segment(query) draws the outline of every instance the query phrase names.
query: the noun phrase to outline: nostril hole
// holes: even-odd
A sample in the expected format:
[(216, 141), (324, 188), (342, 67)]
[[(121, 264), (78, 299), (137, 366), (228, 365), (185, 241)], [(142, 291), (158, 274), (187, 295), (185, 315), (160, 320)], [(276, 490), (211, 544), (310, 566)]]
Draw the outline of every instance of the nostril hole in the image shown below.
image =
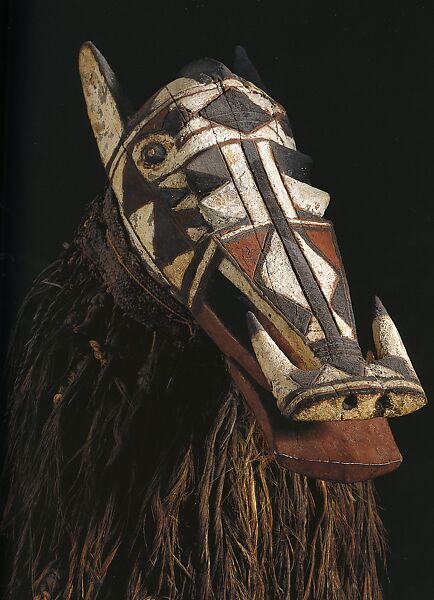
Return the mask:
[(391, 407), (390, 406), (390, 400), (386, 395), (382, 395), (376, 402), (377, 408), (383, 414), (386, 409)]
[(353, 395), (348, 395), (344, 400), (342, 404), (343, 409), (347, 410), (351, 410), (357, 407), (358, 401), (357, 397)]

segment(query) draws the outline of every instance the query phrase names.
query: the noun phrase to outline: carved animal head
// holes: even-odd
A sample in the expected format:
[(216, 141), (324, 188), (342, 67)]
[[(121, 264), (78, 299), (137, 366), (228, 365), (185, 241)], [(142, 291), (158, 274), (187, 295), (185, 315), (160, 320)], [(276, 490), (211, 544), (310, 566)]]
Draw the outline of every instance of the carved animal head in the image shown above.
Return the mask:
[(401, 459), (385, 418), (405, 415), (425, 405), (425, 396), (395, 325), (380, 302), (376, 301), (373, 328), (376, 357), (365, 360), (359, 347), (347, 283), (331, 223), (323, 218), (330, 197), (310, 184), (311, 159), (297, 150), (285, 110), (261, 89), (231, 72), (221, 63), (206, 59), (187, 65), (177, 79), (154, 94), (134, 116), (125, 115), (119, 84), (104, 58), (92, 44), (86, 43), (80, 52), (80, 70), (89, 117), (130, 244), (148, 274), (183, 306), (226, 355), (233, 379), (258, 420), (274, 457), (287, 469), (326, 479), (357, 482), (396, 469)]

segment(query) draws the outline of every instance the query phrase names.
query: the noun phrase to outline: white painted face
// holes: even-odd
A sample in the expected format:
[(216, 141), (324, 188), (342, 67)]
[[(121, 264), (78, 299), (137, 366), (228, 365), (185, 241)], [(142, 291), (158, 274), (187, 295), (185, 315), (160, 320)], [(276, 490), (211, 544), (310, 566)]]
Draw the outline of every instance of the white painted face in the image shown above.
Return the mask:
[[(236, 78), (232, 74), (225, 79), (203, 83), (186, 77), (176, 80), (162, 89), (144, 106), (143, 116), (128, 134), (111, 162), (110, 173), (112, 184), (121, 205), (126, 227), (150, 268), (181, 290), (184, 276), (192, 260), (197, 241), (212, 239), (226, 245), (242, 236), (247, 240), (261, 238), (268, 248), (259, 248), (258, 282), (269, 291), (309, 311), (309, 303), (298, 280), (280, 236), (273, 226), (273, 216), (260, 178), (264, 179), (282, 217), (287, 223), (314, 225), (329, 233), (330, 224), (321, 219), (329, 201), (328, 194), (307, 184), (309, 160), (297, 152), (284, 109), (254, 85)], [(330, 300), (340, 273), (306, 244), (305, 248)], [(131, 180), (138, 177), (131, 166), (144, 178), (139, 202), (126, 192)], [(324, 332), (313, 315), (305, 333), (310, 341), (324, 339)], [(352, 323), (336, 314), (342, 336), (354, 338)], [(162, 257), (163, 250), (167, 250), (169, 234), (174, 252), (168, 264)], [(167, 235), (160, 241), (164, 248), (160, 248), (156, 228), (162, 227)], [(184, 235), (175, 233), (175, 225)]]
[[(196, 66), (153, 96), (127, 125), (119, 113), (113, 88), (113, 75), (100, 55), (88, 46), (82, 50), (81, 69), (90, 118), (129, 239), (153, 277), (185, 305), (226, 354), (234, 357), (259, 382), (271, 389), (282, 413), (289, 418), (306, 420), (363, 419), (381, 414), (397, 415), (412, 411), (426, 401), (407, 356), (397, 353), (391, 363), (366, 364), (357, 342), (349, 291), (331, 223), (322, 217), (330, 199), (327, 193), (309, 185), (310, 159), (297, 151), (285, 110), (262, 90), (234, 75), (221, 64), (209, 60), (201, 72)], [(252, 313), (249, 338), (245, 321), (247, 311)], [(238, 309), (240, 320), (224, 311), (229, 301), (234, 315)], [(356, 406), (345, 406), (347, 396), (355, 397)], [(378, 401), (387, 394), (389, 400), (379, 407)]]
[[(120, 202), (128, 204), (123, 187), (125, 165), (129, 154), (148, 185), (155, 184), (168, 198), (172, 210), (180, 214), (176, 216), (191, 242), (198, 242), (205, 234), (235, 234), (242, 230), (270, 223), (270, 215), (258, 189), (242, 148), (242, 141), (251, 141), (257, 144), (266, 160), (271, 165), (273, 181), (285, 199), (285, 211), (293, 217), (297, 216), (271, 155), (270, 142), (294, 150), (295, 144), (289, 130), (285, 110), (252, 84), (233, 77), (208, 83), (200, 83), (193, 79), (183, 77), (164, 87), (146, 106), (145, 115), (129, 134), (111, 163), (110, 176)], [(145, 197), (144, 204), (131, 210), (126, 206), (127, 226), (131, 227), (147, 254), (155, 260), (156, 252), (154, 245), (154, 217)], [(319, 193), (316, 211), (324, 210), (328, 195)], [(155, 146), (163, 155), (150, 160), (146, 153)], [(303, 206), (307, 200), (300, 189), (299, 200)], [(236, 119), (247, 117), (248, 121), (240, 126)], [(291, 178), (287, 176), (288, 187), (294, 184)], [(304, 185), (296, 182), (299, 189)], [(192, 211), (198, 212), (195, 219)]]

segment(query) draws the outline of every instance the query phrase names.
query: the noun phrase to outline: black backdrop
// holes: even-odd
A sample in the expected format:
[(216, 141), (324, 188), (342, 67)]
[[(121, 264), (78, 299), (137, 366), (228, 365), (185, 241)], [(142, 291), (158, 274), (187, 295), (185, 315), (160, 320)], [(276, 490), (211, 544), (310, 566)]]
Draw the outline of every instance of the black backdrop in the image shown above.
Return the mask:
[[(432, 340), (433, 333), (433, 204), (431, 175), (433, 159), (431, 118), (433, 90), (432, 63), (434, 26), (428, 3), (417, 0), (375, 2), (351, 1), (333, 2), (252, 0), (248, 3), (204, 1), (90, 0), (23, 0), (9, 4), (6, 46), (7, 115), (4, 178), (3, 272), (7, 277), (4, 335), (31, 280), (59, 251), (62, 242), (71, 238), (87, 204), (106, 184), (85, 111), (76, 64), (78, 48), (83, 40), (91, 39), (107, 57), (130, 98), (137, 107), (190, 60), (208, 55), (230, 64), (234, 44), (244, 44), (273, 96), (287, 107), (299, 148), (315, 158), (315, 184), (331, 193), (332, 202), (326, 215), (334, 222), (350, 284), (361, 344), (366, 348), (371, 344), (369, 318), (372, 295), (378, 293), (397, 323), (428, 396), (433, 389)], [(419, 413), (391, 423), (406, 462), (399, 470), (377, 482), (391, 547), (389, 599), (434, 599), (433, 410), (431, 406)]]

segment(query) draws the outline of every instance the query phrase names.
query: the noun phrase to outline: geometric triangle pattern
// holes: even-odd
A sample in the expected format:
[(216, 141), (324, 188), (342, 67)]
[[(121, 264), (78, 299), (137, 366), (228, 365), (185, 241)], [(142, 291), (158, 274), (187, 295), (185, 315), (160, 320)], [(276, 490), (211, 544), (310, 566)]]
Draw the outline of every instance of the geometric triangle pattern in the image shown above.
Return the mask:
[(230, 89), (223, 94), (200, 111), (200, 115), (211, 121), (218, 123), (245, 133), (250, 132), (262, 125), (272, 120), (272, 117), (253, 102), (244, 94), (235, 89)]
[(189, 188), (166, 188), (160, 187), (159, 194), (163, 201), (167, 203), (171, 208), (175, 208), (179, 203), (189, 192)]
[(203, 197), (232, 179), (220, 151), (218, 147), (213, 147), (201, 153), (191, 161), (190, 161), (185, 170), (188, 182), (192, 190), (199, 198)]
[(317, 229), (311, 228), (306, 228), (304, 231), (312, 242), (338, 271), (342, 271), (342, 264), (337, 254), (334, 241), (330, 229), (322, 227)]
[(245, 273), (252, 279), (257, 265), (263, 249), (269, 228), (269, 224), (246, 232), (228, 241), (221, 241), (225, 248), (237, 262)]

